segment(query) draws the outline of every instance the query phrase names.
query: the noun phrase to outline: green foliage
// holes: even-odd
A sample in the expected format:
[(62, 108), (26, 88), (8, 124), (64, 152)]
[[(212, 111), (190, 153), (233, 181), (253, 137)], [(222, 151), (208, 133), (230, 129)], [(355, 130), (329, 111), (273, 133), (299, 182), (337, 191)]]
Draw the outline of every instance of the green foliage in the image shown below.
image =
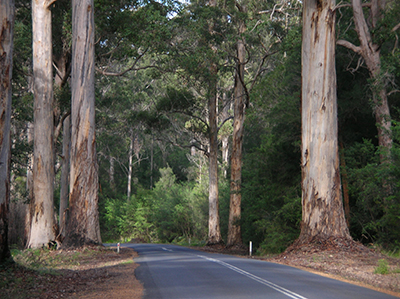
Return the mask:
[(185, 183), (177, 183), (176, 178), (171, 168), (160, 168), (161, 175), (160, 179), (155, 185), (154, 190), (140, 190), (127, 201), (116, 200), (107, 199), (103, 215), (105, 224), (103, 232), (104, 239), (119, 239), (117, 238), (129, 239), (133, 238), (148, 242), (160, 241), (165, 242), (171, 242), (175, 240), (182, 240), (182, 237), (186, 239), (202, 240), (206, 237), (207, 217), (207, 197), (204, 189), (200, 188), (200, 186), (189, 182)]
[[(379, 163), (379, 149), (369, 140), (364, 140), (363, 143), (355, 143), (350, 147), (345, 150), (346, 164), (346, 170), (348, 174), (351, 211), (351, 220), (350, 231), (354, 239), (367, 243), (377, 243), (382, 245), (386, 248), (399, 248), (399, 243), (400, 233), (398, 229), (400, 225), (399, 208), (400, 210), (399, 192), (400, 166), (398, 158), (399, 148), (396, 142), (393, 146), (392, 153), (392, 164)], [(397, 129), (393, 128), (396, 134)]]
[(243, 173), (242, 226), (243, 238), (245, 242), (251, 241), (260, 253), (274, 253), (281, 252), (298, 237), (301, 218), (301, 208), (300, 169), (299, 165), (300, 157), (299, 147), (301, 134), (300, 109), (300, 44), (295, 43), (297, 39), (293, 35), (293, 44), (287, 58), (282, 59), (283, 63), (264, 76), (262, 80), (253, 93), (251, 101), (254, 108), (247, 110), (246, 118)]
[(378, 266), (377, 267), (374, 271), (375, 274), (379, 274), (384, 275), (389, 274), (389, 266), (388, 262), (384, 259), (380, 259), (378, 262)]

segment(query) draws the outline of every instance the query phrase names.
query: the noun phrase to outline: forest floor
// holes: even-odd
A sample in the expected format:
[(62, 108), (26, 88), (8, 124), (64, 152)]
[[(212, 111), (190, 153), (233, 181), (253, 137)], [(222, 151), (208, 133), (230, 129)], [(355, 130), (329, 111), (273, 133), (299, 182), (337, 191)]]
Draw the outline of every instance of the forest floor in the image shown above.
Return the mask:
[(15, 263), (0, 267), (0, 282), (1, 298), (20, 299), (36, 298), (47, 299), (59, 298), (84, 299), (128, 298), (133, 299), (141, 299), (143, 292), (142, 284), (136, 279), (134, 272), (138, 265), (134, 263), (133, 258), (138, 256), (136, 252), (128, 248), (121, 248), (120, 253), (116, 253), (116, 248), (102, 247), (91, 247), (77, 250), (26, 250), (14, 256)]
[[(138, 255), (132, 249), (122, 247), (119, 254), (112, 248), (95, 247), (76, 250), (56, 250), (26, 251), (13, 256), (16, 262), (5, 267), (0, 267), (0, 287), (2, 297), (19, 299), (32, 298), (75, 298), (79, 299), (100, 298), (120, 298), (141, 299), (143, 294), (143, 288), (141, 284), (136, 278), (134, 272), (138, 265), (133, 262), (133, 258)], [(289, 247), (283, 254), (266, 257), (250, 257), (296, 267), (322, 275), (371, 288), (400, 297), (400, 259), (387, 256), (356, 243), (347, 244), (329, 240), (323, 243)], [(245, 249), (239, 248), (228, 249), (223, 246), (212, 246), (210, 247), (196, 247), (195, 249), (211, 252), (237, 255), (245, 258), (249, 258)]]

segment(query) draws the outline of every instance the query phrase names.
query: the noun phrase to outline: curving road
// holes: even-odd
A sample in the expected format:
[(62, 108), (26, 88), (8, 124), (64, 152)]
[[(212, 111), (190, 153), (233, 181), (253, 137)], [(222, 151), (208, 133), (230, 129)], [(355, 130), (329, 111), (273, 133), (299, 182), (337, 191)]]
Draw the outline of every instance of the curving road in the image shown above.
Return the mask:
[(132, 247), (140, 256), (134, 260), (141, 266), (136, 269), (136, 276), (144, 285), (145, 290), (144, 299), (173, 299), (177, 298), (218, 299), (260, 298), (283, 299), (291, 298), (296, 299), (353, 299), (357, 298), (368, 299), (387, 299), (395, 297), (357, 286), (324, 277), (294, 268), (288, 266), (250, 259), (238, 258), (233, 256), (218, 254), (212, 254), (193, 250), (180, 246), (157, 244), (123, 244), (124, 247)]

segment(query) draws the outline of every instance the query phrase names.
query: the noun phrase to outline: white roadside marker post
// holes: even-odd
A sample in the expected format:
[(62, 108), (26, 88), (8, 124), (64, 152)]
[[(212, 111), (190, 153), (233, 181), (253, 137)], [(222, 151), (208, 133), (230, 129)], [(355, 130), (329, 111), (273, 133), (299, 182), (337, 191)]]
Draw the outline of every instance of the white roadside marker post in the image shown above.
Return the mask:
[(251, 258), (252, 255), (252, 241), (250, 241), (249, 246), (249, 254)]

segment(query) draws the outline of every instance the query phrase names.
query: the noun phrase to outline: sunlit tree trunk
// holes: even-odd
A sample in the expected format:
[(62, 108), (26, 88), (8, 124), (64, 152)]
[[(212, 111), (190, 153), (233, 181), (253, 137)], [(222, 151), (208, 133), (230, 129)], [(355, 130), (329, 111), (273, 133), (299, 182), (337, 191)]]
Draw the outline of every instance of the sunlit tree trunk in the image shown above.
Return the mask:
[(33, 43), (33, 65), (34, 87), (34, 149), (33, 172), (33, 196), (30, 205), (31, 228), (27, 246), (30, 248), (37, 248), (49, 243), (50, 241), (55, 239), (54, 220), (54, 204), (53, 200), (54, 180), (54, 164), (53, 147), (54, 131), (53, 108), (53, 84), (52, 61), (52, 44), (51, 15), (50, 6), (52, 2), (42, 0), (38, 1), (32, 1)]
[(335, 61), (335, 15), (334, 10), (335, 0), (304, 0), (303, 17), (302, 68), (302, 222), (301, 233), (298, 241), (302, 243), (317, 238), (325, 239), (333, 236), (342, 238), (351, 239), (345, 220), (342, 201), (340, 177), (338, 144), (336, 82)]
[(101, 244), (98, 209), (98, 167), (96, 154), (95, 131), (95, 118), (94, 61), (94, 9), (93, 0), (72, 0), (72, 17), (73, 21), (72, 28), (73, 39), (72, 52), (72, 73), (71, 83), (72, 97), (71, 120), (71, 150), (70, 193), (69, 214), (66, 235), (63, 246), (75, 247), (87, 244)]
[[(240, 222), (241, 218), (241, 188), (242, 166), (242, 153), (244, 130), (245, 110), (246, 94), (244, 86), (244, 67), (246, 59), (246, 51), (244, 41), (240, 38), (237, 43), (237, 56), (234, 93), (234, 113), (233, 136), (231, 160), (231, 171), (230, 194), (230, 205), (229, 216), (228, 235), (227, 246), (242, 245), (241, 228)], [(243, 34), (245, 31), (245, 25), (243, 21), (240, 21), (239, 28), (239, 34)], [(241, 6), (240, 5), (241, 11), (245, 11), (245, 7)]]
[(9, 212), (10, 190), (10, 174), (11, 152), (11, 97), (12, 99), (11, 89), (13, 45), (14, 33), (14, 13), (15, 7), (14, 0), (1, 0), (0, 3), (0, 88), (0, 264), (7, 260), (10, 256), (8, 244), (8, 226)]

